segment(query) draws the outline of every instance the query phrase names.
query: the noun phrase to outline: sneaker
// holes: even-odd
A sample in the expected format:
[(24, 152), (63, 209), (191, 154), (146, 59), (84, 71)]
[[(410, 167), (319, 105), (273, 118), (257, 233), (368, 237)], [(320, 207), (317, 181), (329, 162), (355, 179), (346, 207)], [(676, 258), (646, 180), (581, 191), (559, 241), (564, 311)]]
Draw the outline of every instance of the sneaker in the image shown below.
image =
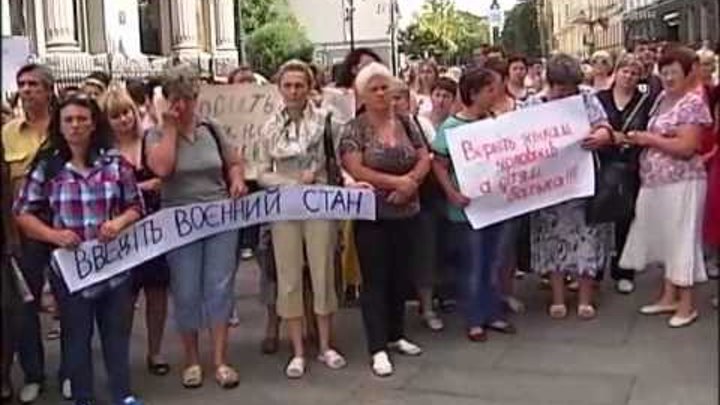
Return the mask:
[(389, 358), (388, 354), (384, 351), (380, 351), (372, 356), (372, 370), (375, 375), (379, 377), (387, 377), (393, 374), (393, 366)]
[(125, 398), (124, 398), (121, 404), (119, 405), (143, 405), (143, 402), (135, 397), (133, 396), (129, 396)]
[(401, 354), (409, 356), (417, 356), (422, 354), (422, 349), (417, 345), (405, 339), (399, 339), (398, 341), (389, 343), (388, 348), (396, 351)]
[(628, 279), (622, 279), (618, 280), (615, 286), (617, 292), (621, 293), (622, 294), (628, 294), (632, 293), (635, 289), (635, 285), (633, 281)]
[(24, 385), (19, 394), (19, 401), (24, 404), (28, 404), (32, 403), (37, 400), (40, 395), (42, 391), (42, 385), (39, 383), (29, 383)]
[(65, 379), (62, 381), (61, 388), (61, 394), (63, 398), (63, 399), (68, 400), (68, 401), (72, 399), (72, 391), (71, 380), (69, 379)]
[(527, 275), (527, 272), (522, 270), (519, 270), (519, 269), (514, 272), (514, 276), (515, 278), (520, 280), (524, 279)]
[(243, 248), (242, 250), (241, 248), (240, 256), (242, 260), (249, 260), (253, 258), (254, 256), (252, 249), (248, 248)]

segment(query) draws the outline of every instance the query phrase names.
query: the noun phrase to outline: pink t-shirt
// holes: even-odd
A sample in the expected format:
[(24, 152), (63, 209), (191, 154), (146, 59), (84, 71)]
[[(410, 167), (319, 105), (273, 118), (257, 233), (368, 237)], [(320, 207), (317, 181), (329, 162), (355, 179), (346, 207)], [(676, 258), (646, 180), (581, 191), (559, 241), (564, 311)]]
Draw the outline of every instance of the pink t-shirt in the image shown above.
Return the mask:
[[(656, 187), (684, 181), (703, 179), (707, 177), (706, 169), (700, 155), (696, 155), (689, 159), (681, 159), (654, 148), (648, 148), (642, 154), (640, 160), (640, 176), (644, 187)], [(648, 125), (648, 131), (666, 137), (675, 137), (674, 130), (682, 125), (711, 125), (712, 119), (706, 103), (701, 94), (691, 90), (669, 110), (663, 113), (653, 113)], [(665, 92), (659, 96), (658, 103), (665, 97)]]

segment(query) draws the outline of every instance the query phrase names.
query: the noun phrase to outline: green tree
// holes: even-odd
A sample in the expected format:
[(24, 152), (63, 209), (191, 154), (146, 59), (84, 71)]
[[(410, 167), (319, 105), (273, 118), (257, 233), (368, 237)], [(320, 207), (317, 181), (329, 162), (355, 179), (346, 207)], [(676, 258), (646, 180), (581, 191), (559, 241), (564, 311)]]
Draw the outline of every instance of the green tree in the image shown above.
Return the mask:
[(537, 10), (533, 1), (526, 1), (517, 4), (506, 16), (505, 23), (502, 33), (502, 42), (503, 46), (506, 50), (511, 52), (522, 53), (529, 56), (541, 56), (541, 50), (537, 14)]
[(425, 57), (430, 56), (445, 62), (455, 62), (470, 55), (475, 47), (489, 39), (489, 30), (486, 21), (472, 14), (456, 10), (453, 0), (426, 0), (421, 12), (407, 28), (399, 33), (399, 39), (401, 51), (412, 57)]
[(247, 44), (248, 60), (253, 69), (268, 78), (273, 76), (282, 63), (290, 59), (298, 59), (311, 62), (313, 54), (313, 45), (307, 38), (303, 29), (294, 19), (284, 18), (263, 25), (256, 29), (248, 38)]
[(293, 58), (308, 61), (312, 61), (313, 49), (312, 43), (308, 39), (304, 29), (290, 12), (286, 0), (239, 0), (236, 15), (241, 14), (242, 18), (241, 23), (236, 25), (238, 29), (237, 40), (244, 40), (246, 45), (247, 59), (254, 70), (268, 78), (272, 76), (283, 62)]
[(286, 0), (238, 0), (235, 12), (237, 21), (239, 11), (241, 14), (241, 24), (236, 24), (237, 32), (237, 38), (241, 38), (242, 34), (249, 35), (266, 24), (277, 20), (280, 16), (287, 8)]

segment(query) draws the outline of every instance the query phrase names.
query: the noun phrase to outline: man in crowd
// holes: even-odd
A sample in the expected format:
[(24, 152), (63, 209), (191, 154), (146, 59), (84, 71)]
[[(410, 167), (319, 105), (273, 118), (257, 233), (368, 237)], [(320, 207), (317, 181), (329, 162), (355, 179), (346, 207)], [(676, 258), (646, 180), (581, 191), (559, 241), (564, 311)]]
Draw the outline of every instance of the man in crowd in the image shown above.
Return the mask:
[[(29, 64), (21, 67), (16, 76), (18, 90), (23, 109), (23, 115), (7, 123), (2, 129), (3, 158), (9, 169), (11, 186), (14, 196), (18, 192), (29, 166), (46, 140), (51, 116), (51, 101), (53, 97), (54, 77), (47, 67), (36, 64)], [(45, 281), (45, 273), (49, 260), (50, 252), (46, 245), (21, 238), (14, 229), (11, 243), (19, 246), (21, 270), (35, 300), (24, 305), (20, 335), (22, 339), (17, 342), (18, 358), (24, 374), (25, 384), (19, 394), (20, 402), (31, 403), (37, 399), (41, 391), (45, 379), (44, 352), (39, 315), (42, 292)], [(69, 379), (62, 383), (63, 396), (70, 397)]]

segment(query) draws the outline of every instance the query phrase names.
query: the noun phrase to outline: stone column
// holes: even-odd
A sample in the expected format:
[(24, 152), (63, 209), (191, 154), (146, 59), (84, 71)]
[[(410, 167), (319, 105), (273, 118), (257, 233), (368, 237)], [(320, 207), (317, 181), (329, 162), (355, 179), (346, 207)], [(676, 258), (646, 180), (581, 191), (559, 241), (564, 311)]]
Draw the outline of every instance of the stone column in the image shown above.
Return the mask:
[(45, 18), (45, 25), (46, 45), (48, 53), (52, 53), (75, 52), (79, 51), (79, 46), (75, 36), (75, 26), (74, 7), (73, 0), (46, 0), (44, 12)]
[(216, 76), (224, 76), (237, 66), (238, 60), (237, 48), (235, 42), (235, 35), (234, 0), (215, 0), (214, 4), (214, 23), (215, 41), (214, 62), (214, 72)]
[(215, 0), (216, 36), (216, 49), (219, 51), (236, 51), (235, 36), (234, 5), (234, 0)]
[(172, 45), (173, 51), (180, 53), (197, 53), (199, 50), (198, 23), (197, 19), (199, 10), (197, 0), (176, 0), (171, 3), (172, 33)]
[(2, 31), (1, 35), (4, 37), (6, 36), (10, 36), (12, 31), (11, 28), (11, 23), (10, 4), (9, 0), (3, 0), (0, 4), (2, 15), (2, 19), (0, 22), (2, 25)]

